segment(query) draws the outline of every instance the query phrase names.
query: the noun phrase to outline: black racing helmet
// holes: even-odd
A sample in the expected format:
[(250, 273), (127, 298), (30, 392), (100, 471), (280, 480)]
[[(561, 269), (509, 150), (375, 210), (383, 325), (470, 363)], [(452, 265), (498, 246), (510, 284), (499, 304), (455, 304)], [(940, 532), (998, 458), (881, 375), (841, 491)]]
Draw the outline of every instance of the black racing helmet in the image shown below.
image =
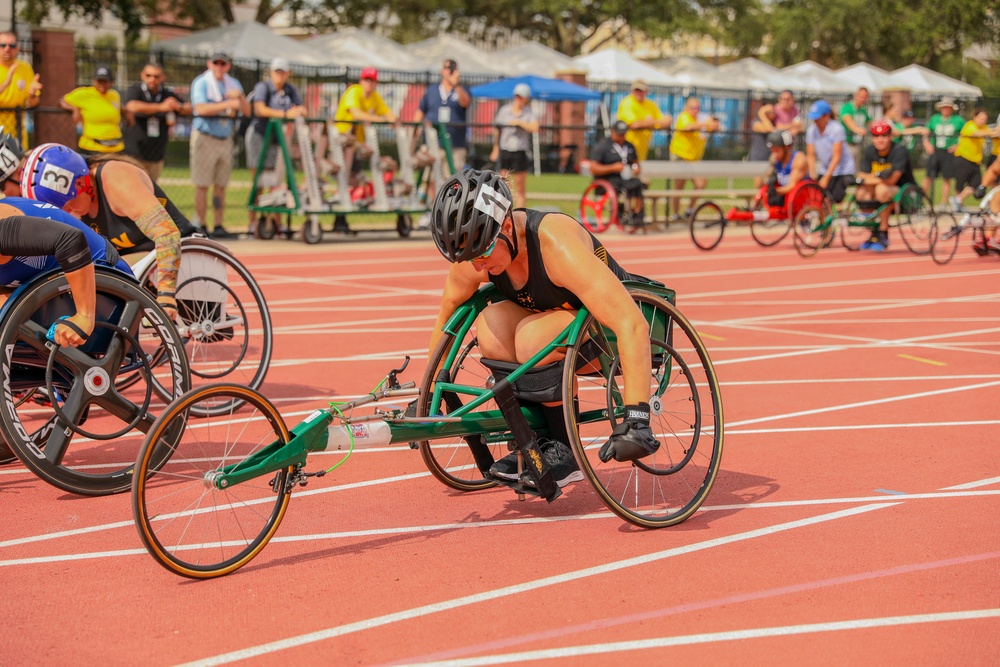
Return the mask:
[(8, 133), (4, 127), (0, 124), (0, 184), (12, 177), (20, 165), (24, 154), (20, 144), (17, 138)]
[(510, 214), (512, 197), (509, 186), (497, 172), (468, 170), (454, 175), (437, 191), (431, 212), (431, 229), (433, 238), (440, 252), (445, 258), (454, 263), (470, 261), (484, 254), (498, 237), (504, 220)]
[(767, 134), (766, 141), (767, 148), (778, 147), (787, 147), (793, 145), (794, 141), (794, 136), (787, 130), (775, 130)]

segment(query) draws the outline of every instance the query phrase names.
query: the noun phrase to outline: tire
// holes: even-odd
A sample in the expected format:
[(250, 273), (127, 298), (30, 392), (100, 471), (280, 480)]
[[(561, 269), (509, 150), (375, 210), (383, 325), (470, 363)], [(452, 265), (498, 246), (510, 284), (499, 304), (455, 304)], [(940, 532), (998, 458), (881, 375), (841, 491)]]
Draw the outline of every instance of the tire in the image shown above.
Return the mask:
[(863, 225), (850, 225), (849, 223), (840, 227), (840, 238), (843, 245), (848, 251), (859, 251), (862, 244), (870, 238), (871, 234), (871, 229)]
[(833, 238), (833, 229), (832, 220), (819, 208), (808, 204), (800, 210), (793, 221), (794, 235), (793, 239), (796, 250), (802, 257), (810, 257), (816, 254), (822, 247), (826, 247)]
[(932, 202), (923, 193), (921, 189), (913, 184), (905, 184), (899, 194), (897, 206), (901, 209), (896, 213), (898, 231), (904, 243), (909, 250), (918, 255), (926, 255), (931, 253), (934, 242), (937, 237), (937, 215), (934, 210)]
[(617, 214), (619, 202), (617, 194), (615, 190), (608, 181), (601, 179), (596, 179), (588, 185), (582, 196), (580, 206), (580, 221), (587, 230), (593, 233), (600, 233), (604, 231), (612, 224), (617, 222)]
[(266, 240), (272, 239), (276, 236), (278, 227), (277, 219), (274, 214), (263, 214), (257, 218), (256, 234), (259, 239)]
[[(115, 324), (125, 331), (136, 332), (143, 318), (157, 326), (149, 327), (138, 355), (126, 338), (115, 331), (98, 326), (80, 348), (47, 348), (44, 335), (51, 321), (74, 311), (63, 274), (54, 273), (37, 280), (19, 295), (0, 332), (0, 346), (3, 350), (4, 398), (6, 409), (0, 411), (3, 438), (32, 472), (59, 489), (82, 495), (101, 496), (125, 491), (131, 484), (134, 458), (163, 404), (149, 402), (156, 385), (172, 399), (190, 388), (190, 372), (178, 332), (155, 300), (131, 280), (118, 273), (99, 269), (96, 276), (98, 322)], [(51, 367), (49, 389), (15, 406), (16, 393), (45, 387), (46, 366)], [(155, 366), (140, 360), (157, 348), (165, 351), (163, 363)], [(122, 373), (136, 377), (126, 388), (120, 388), (115, 380)], [(79, 437), (67, 424), (85, 428), (90, 438)], [(153, 459), (151, 465), (163, 464), (163, 459)]]
[[(654, 363), (650, 383), (651, 429), (660, 442), (659, 450), (634, 462), (601, 461), (597, 454), (623, 416), (621, 361), (611, 338), (590, 314), (582, 330), (589, 333), (568, 350), (564, 368), (562, 393), (564, 405), (580, 404), (578, 417), (567, 413), (566, 424), (577, 463), (604, 503), (619, 517), (641, 527), (656, 528), (678, 524), (691, 516), (705, 500), (720, 469), (724, 438), (722, 406), (719, 384), (706, 349), (691, 324), (664, 297), (630, 287), (630, 291), (649, 321), (662, 323), (651, 332), (651, 347)], [(595, 359), (592, 350), (599, 350)]]
[[(455, 350), (455, 334), (445, 334), (431, 356), (420, 385), (421, 391), (418, 398), (416, 416), (429, 417), (434, 386), (439, 381), (453, 382), (469, 386), (482, 387), (491, 386), (492, 372), (481, 363), (477, 339), (470, 332), (465, 335), (459, 348)], [(447, 486), (460, 491), (474, 491), (494, 486), (495, 482), (483, 478), (482, 473), (465, 438), (418, 442), (418, 447), (425, 464), (434, 477)], [(498, 460), (509, 453), (504, 440), (487, 444), (493, 459)], [(496, 403), (492, 400), (482, 406), (482, 410), (498, 410)], [(436, 370), (446, 363), (450, 353), (454, 353), (454, 360), (440, 371)], [(461, 401), (463, 397), (452, 393), (448, 398), (452, 401)], [(448, 407), (449, 412), (455, 411), (453, 407)]]
[[(258, 389), (265, 379), (273, 351), (273, 330), (267, 303), (259, 286), (244, 265), (219, 244), (201, 239), (185, 239), (182, 248), (182, 271), (179, 276), (177, 295), (186, 353), (190, 361), (193, 387), (224, 381)], [(213, 410), (220, 415), (238, 407), (238, 404), (210, 406), (201, 404), (193, 409), (196, 416), (203, 416), (202, 410)], [(140, 276), (140, 282), (155, 294), (152, 278), (155, 263)], [(167, 398), (166, 390), (154, 382), (154, 386), (161, 398)], [(162, 351), (154, 356), (154, 363), (162, 362)], [(140, 342), (150, 329), (144, 326), (140, 334)], [(204, 294), (212, 298), (201, 298)]]
[(703, 202), (693, 212), (689, 220), (689, 229), (692, 240), (699, 249), (706, 251), (712, 250), (721, 242), (727, 222), (719, 206), (712, 202)]
[(308, 218), (303, 222), (302, 233), (303, 241), (308, 245), (312, 245), (320, 243), (323, 237), (323, 232), (321, 224), (318, 220), (314, 221)]
[(765, 220), (752, 220), (750, 227), (751, 235), (756, 243), (763, 247), (771, 247), (782, 241), (788, 234), (791, 228), (791, 220), (787, 218), (779, 219), (769, 219)]
[(949, 263), (956, 253), (960, 241), (962, 229), (952, 213), (939, 213), (936, 220), (935, 237), (930, 253), (934, 262), (941, 265)]
[(408, 238), (413, 230), (412, 217), (408, 214), (398, 214), (397, 217), (396, 229), (399, 236), (403, 238)]
[[(200, 580), (229, 574), (253, 559), (274, 535), (290, 503), (292, 466), (221, 489), (211, 483), (211, 475), (224, 466), (237, 466), (250, 455), (273, 443), (287, 443), (291, 436), (281, 416), (273, 404), (257, 392), (237, 384), (208, 385), (185, 393), (162, 413), (151, 428), (136, 461), (136, 474), (132, 484), (133, 518), (144, 546), (160, 565), (179, 575)], [(188, 424), (189, 414), (202, 402), (243, 406), (237, 416), (233, 411)], [(172, 459), (160, 468), (153, 465), (159, 449), (169, 450)]]

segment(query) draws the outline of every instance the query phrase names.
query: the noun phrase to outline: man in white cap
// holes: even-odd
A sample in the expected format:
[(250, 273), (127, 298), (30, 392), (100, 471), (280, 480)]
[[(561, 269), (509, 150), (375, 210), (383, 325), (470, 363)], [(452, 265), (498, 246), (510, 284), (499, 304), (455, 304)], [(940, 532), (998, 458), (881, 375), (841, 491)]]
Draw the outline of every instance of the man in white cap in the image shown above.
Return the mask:
[(923, 139), (924, 149), (928, 157), (925, 177), (922, 185), (924, 190), (929, 196), (933, 195), (933, 181), (940, 177), (943, 181), (940, 201), (942, 206), (948, 203), (951, 190), (951, 181), (954, 177), (954, 155), (962, 129), (965, 122), (957, 113), (958, 107), (951, 97), (944, 97), (934, 105), (938, 112), (932, 116), (927, 126), (929, 134)]
[[(289, 83), (290, 65), (286, 58), (276, 57), (271, 61), (269, 75), (267, 79), (256, 84), (248, 99), (252, 104), (254, 118), (247, 130), (245, 137), (247, 164), (252, 177), (260, 165), (261, 154), (264, 153), (263, 172), (258, 183), (260, 193), (266, 193), (281, 183), (284, 171), (283, 161), (277, 160), (278, 145), (276, 136), (272, 136), (267, 146), (263, 145), (270, 118), (293, 119), (307, 114), (301, 96), (295, 86)], [(291, 130), (291, 125), (284, 125), (282, 129), (286, 131)], [(251, 232), (255, 217), (251, 212)]]
[(495, 117), (494, 145), (490, 155), (490, 160), (496, 163), (498, 171), (506, 170), (514, 177), (514, 208), (524, 208), (526, 198), (526, 181), (529, 164), (530, 135), (538, 131), (540, 126), (530, 106), (531, 90), (527, 84), (522, 82), (513, 87), (514, 98), (512, 102), (501, 107)]
[(640, 162), (646, 160), (651, 142), (653, 130), (669, 129), (673, 120), (669, 114), (664, 115), (655, 103), (647, 97), (649, 88), (644, 80), (638, 79), (633, 82), (630, 94), (621, 100), (617, 113), (617, 118), (627, 124), (629, 128), (625, 138), (634, 146)]

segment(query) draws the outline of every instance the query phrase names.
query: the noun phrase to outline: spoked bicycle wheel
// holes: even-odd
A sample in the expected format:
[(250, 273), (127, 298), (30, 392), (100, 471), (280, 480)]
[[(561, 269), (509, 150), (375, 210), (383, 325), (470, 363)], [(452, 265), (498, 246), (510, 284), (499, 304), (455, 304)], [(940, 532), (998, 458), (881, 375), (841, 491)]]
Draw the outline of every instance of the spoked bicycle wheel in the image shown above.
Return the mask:
[[(156, 396), (149, 383), (158, 383), (172, 398), (189, 389), (190, 374), (177, 332), (160, 306), (131, 280), (114, 271), (99, 269), (96, 275), (98, 325), (82, 346), (75, 348), (51, 346), (45, 338), (49, 325), (61, 316), (75, 312), (63, 275), (56, 273), (39, 279), (20, 293), (0, 328), (0, 346), (6, 353), (3, 388), (5, 408), (0, 413), (3, 438), (30, 470), (46, 482), (71, 493), (95, 496), (117, 493), (129, 489), (135, 456), (164, 403), (150, 398)], [(137, 331), (143, 318), (157, 324), (150, 338), (139, 345), (130, 332)], [(153, 367), (149, 362), (149, 349), (167, 349), (164, 363)], [(123, 389), (117, 385), (118, 376), (135, 376), (135, 381)], [(31, 392), (28, 400), (18, 402), (15, 397), (22, 392)], [(151, 460), (151, 465), (162, 464), (163, 458)]]
[(919, 187), (913, 184), (905, 184), (899, 194), (895, 219), (898, 230), (906, 247), (916, 255), (925, 255), (931, 253), (933, 244), (936, 239), (937, 215), (930, 200)]
[(588, 185), (581, 198), (580, 207), (580, 221), (587, 230), (593, 233), (599, 233), (604, 231), (616, 221), (619, 204), (618, 194), (608, 181), (598, 178)]
[(661, 445), (656, 452), (634, 462), (601, 461), (598, 452), (622, 417), (624, 404), (621, 365), (615, 345), (591, 314), (583, 327), (589, 335), (567, 351), (563, 382), (563, 405), (573, 405), (574, 395), (580, 404), (577, 418), (567, 413), (567, 426), (576, 460), (602, 501), (616, 514), (635, 525), (652, 528), (674, 525), (688, 519), (704, 502), (720, 469), (724, 435), (720, 388), (708, 354), (691, 324), (665, 298), (648, 292), (629, 289), (651, 325), (652, 374), (649, 379), (650, 427)]
[(750, 229), (751, 235), (757, 244), (763, 247), (770, 247), (775, 245), (784, 239), (787, 235), (791, 227), (791, 220), (788, 218), (775, 219), (769, 218), (765, 220), (752, 219)]
[(821, 248), (826, 246), (832, 238), (833, 232), (832, 220), (828, 218), (820, 208), (812, 205), (808, 205), (800, 209), (793, 222), (794, 235), (793, 242), (798, 253), (805, 258), (815, 255)]
[[(425, 464), (434, 477), (447, 486), (460, 491), (472, 491), (494, 486), (494, 482), (484, 478), (470, 445), (472, 438), (482, 438), (493, 460), (498, 460), (509, 453), (506, 444), (509, 439), (498, 437), (469, 436), (449, 439), (419, 442), (418, 447)], [(416, 415), (420, 417), (428, 417), (435, 382), (451, 382), (468, 386), (487, 387), (492, 384), (492, 372), (482, 362), (477, 340), (470, 330), (456, 350), (454, 335), (445, 333), (428, 362), (427, 369), (421, 382)], [(469, 401), (472, 397), (449, 392), (444, 397), (444, 408), (450, 413)], [(482, 406), (481, 410), (499, 410), (494, 400)]]
[(931, 247), (931, 255), (934, 262), (942, 265), (949, 263), (956, 253), (959, 243), (962, 229), (952, 213), (943, 212), (937, 214), (935, 239)]
[(713, 249), (721, 242), (727, 222), (719, 206), (711, 202), (703, 202), (693, 212), (689, 220), (689, 231), (693, 242), (699, 249), (707, 251)]
[[(183, 241), (182, 262), (177, 291), (179, 323), (192, 373), (192, 384), (196, 387), (220, 381), (232, 382), (256, 389), (262, 385), (272, 356), (273, 334), (269, 310), (260, 288), (247, 269), (221, 245), (206, 239), (188, 238)], [(197, 406), (192, 414), (226, 414), (232, 406), (224, 404), (213, 405), (205, 403)], [(153, 278), (156, 269), (154, 264), (140, 276), (141, 283), (155, 293)], [(154, 360), (162, 361), (162, 350), (154, 355)], [(150, 327), (145, 321), (140, 340)]]
[[(198, 579), (216, 577), (232, 572), (256, 557), (275, 533), (290, 502), (292, 466), (220, 489), (213, 479), (221, 469), (237, 470), (246, 458), (273, 443), (287, 443), (291, 436), (284, 421), (272, 403), (255, 391), (238, 385), (222, 384), (198, 387), (179, 398), (156, 420), (138, 455), (132, 487), (133, 518), (144, 546), (159, 564), (178, 575)], [(220, 415), (213, 408), (209, 416), (188, 422), (194, 408), (220, 405), (243, 406)], [(157, 470), (152, 464), (163, 449), (170, 453), (169, 461)]]

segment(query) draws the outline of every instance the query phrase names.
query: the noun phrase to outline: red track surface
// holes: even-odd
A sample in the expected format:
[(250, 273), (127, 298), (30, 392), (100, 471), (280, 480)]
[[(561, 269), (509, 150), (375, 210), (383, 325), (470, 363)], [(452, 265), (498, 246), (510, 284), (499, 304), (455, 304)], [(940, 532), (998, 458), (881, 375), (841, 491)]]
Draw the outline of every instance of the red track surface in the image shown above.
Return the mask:
[[(455, 660), (451, 664), (544, 663), (573, 664), (994, 665), (1000, 662), (1000, 458), (997, 453), (1000, 394), (1000, 262), (963, 250), (946, 268), (906, 252), (899, 241), (881, 257), (831, 249), (802, 261), (788, 244), (760, 250), (747, 237), (727, 237), (713, 253), (700, 253), (680, 234), (627, 237), (609, 234), (603, 239), (622, 265), (675, 287), (679, 305), (706, 339), (722, 383), (727, 429), (722, 470), (703, 509), (681, 526), (654, 531), (640, 530), (611, 515), (584, 482), (573, 485), (551, 506), (537, 499), (521, 502), (506, 488), (465, 495), (441, 487), (406, 446), (356, 452), (348, 464), (296, 494), (277, 536), (256, 560), (231, 576), (196, 583), (162, 570), (143, 550), (132, 522), (129, 497), (78, 498), (49, 487), (16, 464), (1, 467), (0, 581), (6, 598), (0, 664), (103, 665), (242, 664), (395, 664)], [(408, 353), (414, 358), (403, 378), (419, 380), (446, 266), (427, 240), (304, 245), (280, 242), (234, 245), (265, 290), (276, 328), (275, 357), (264, 388), (292, 425), (328, 399), (365, 393)]]

